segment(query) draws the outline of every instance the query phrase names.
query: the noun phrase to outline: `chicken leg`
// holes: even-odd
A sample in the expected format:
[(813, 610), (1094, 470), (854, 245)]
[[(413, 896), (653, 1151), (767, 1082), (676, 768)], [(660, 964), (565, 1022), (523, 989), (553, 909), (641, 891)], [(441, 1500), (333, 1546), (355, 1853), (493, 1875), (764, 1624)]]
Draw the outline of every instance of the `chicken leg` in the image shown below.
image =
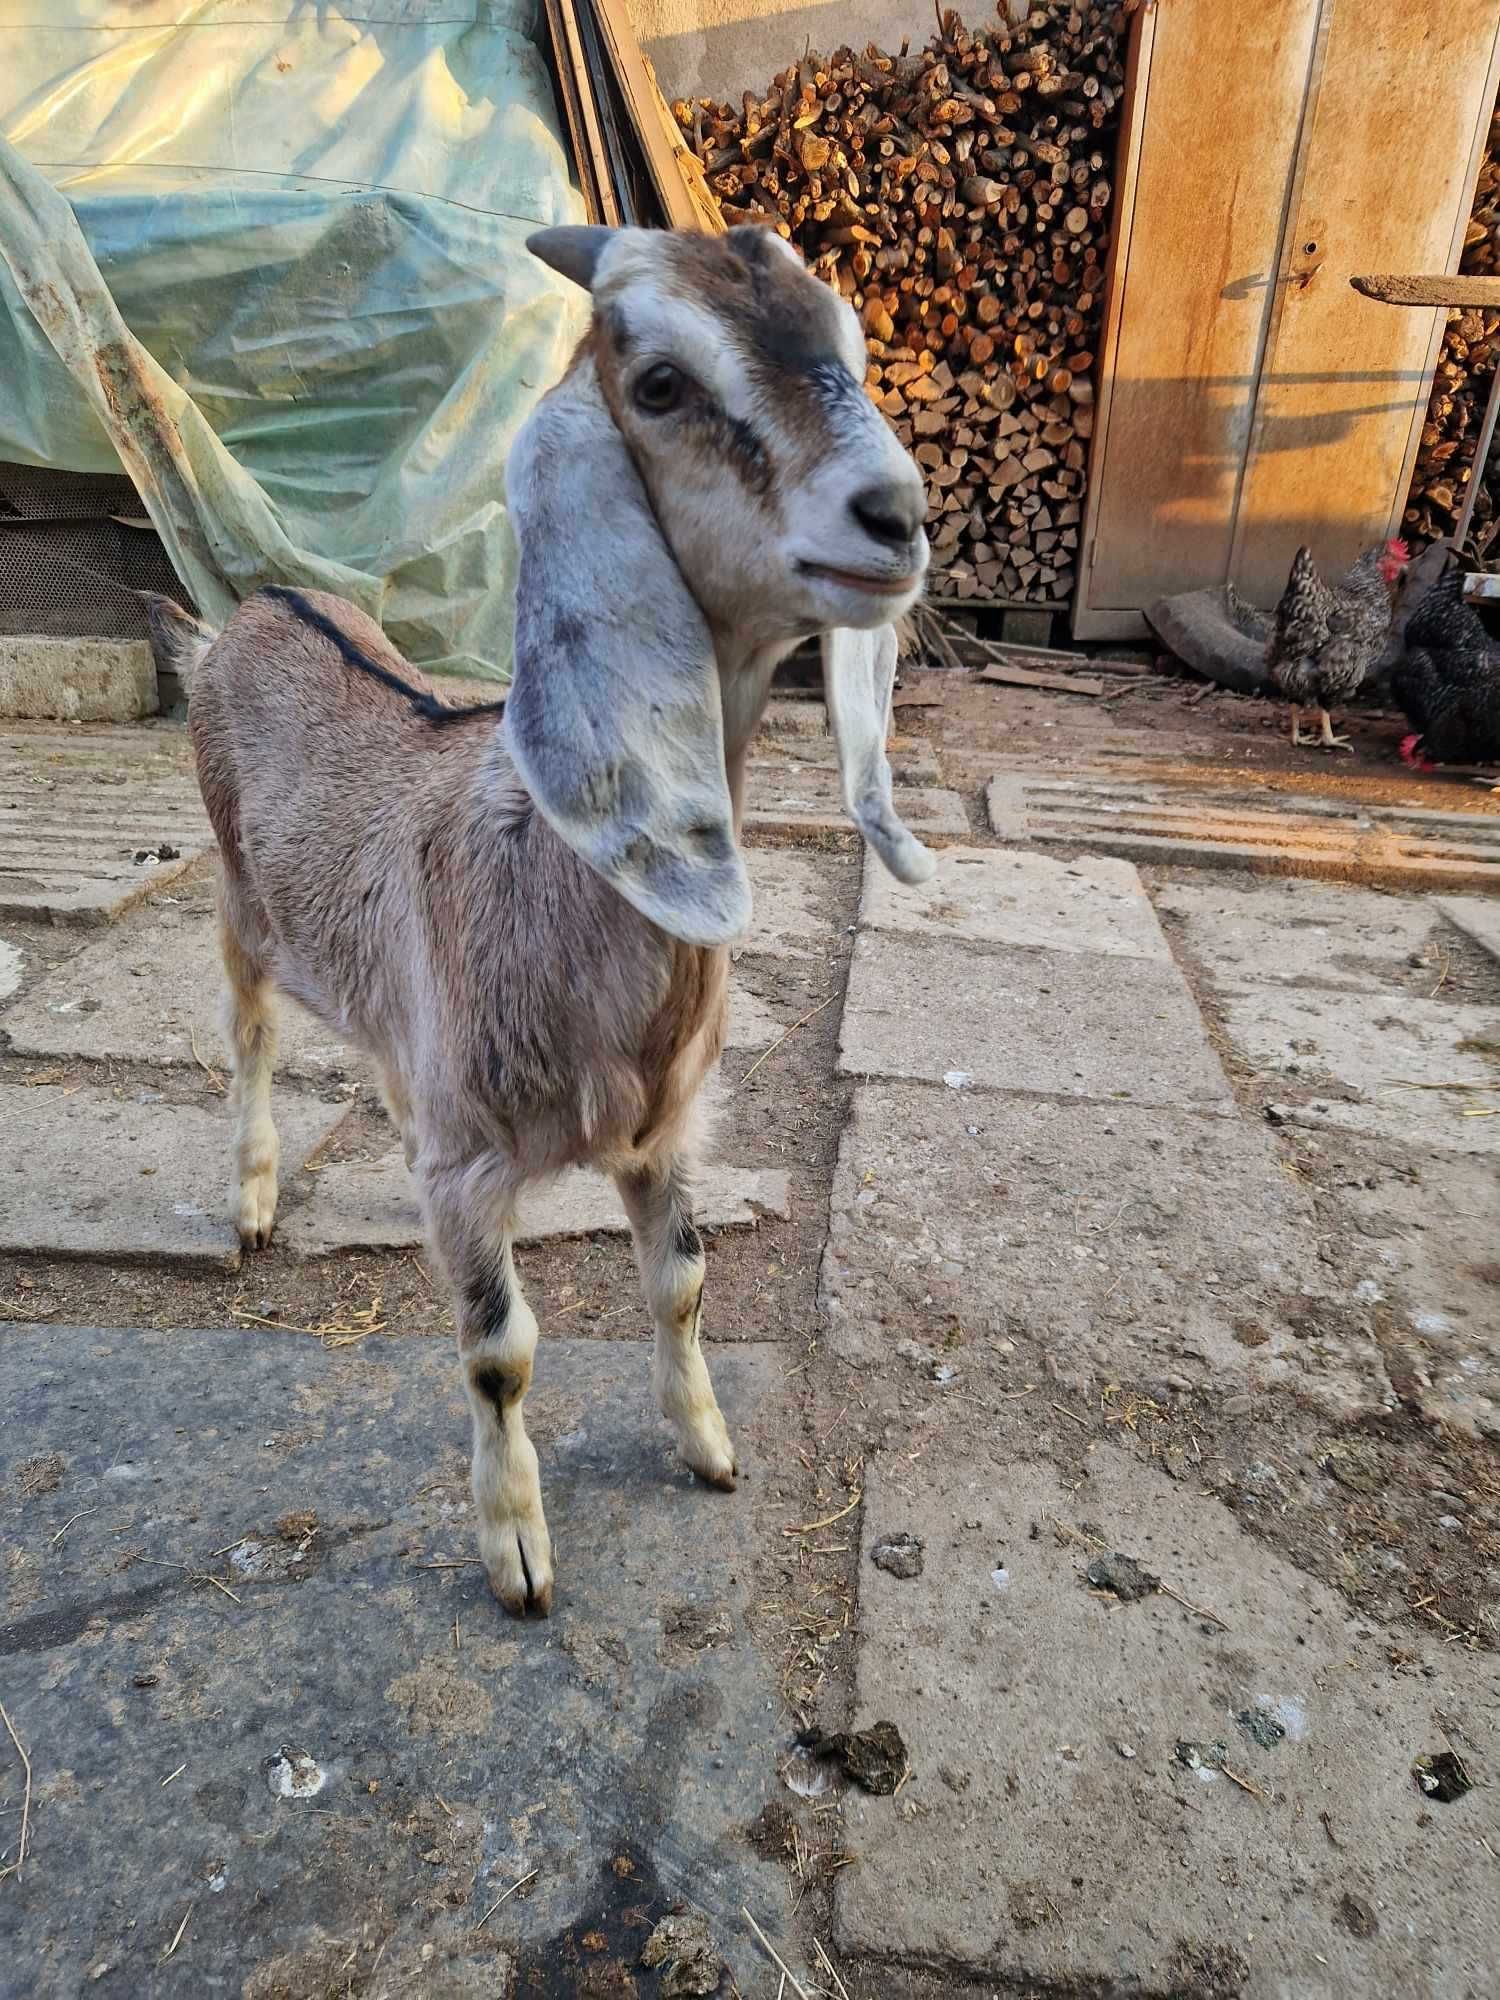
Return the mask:
[(1298, 705), (1293, 704), (1291, 708), (1292, 724), (1291, 743), (1294, 747), (1311, 746), (1325, 749), (1344, 748), (1354, 752), (1350, 738), (1333, 733), (1330, 714), (1326, 708), (1319, 706), (1315, 711), (1320, 721), (1321, 735), (1315, 736), (1302, 733), (1300, 722), (1301, 712)]

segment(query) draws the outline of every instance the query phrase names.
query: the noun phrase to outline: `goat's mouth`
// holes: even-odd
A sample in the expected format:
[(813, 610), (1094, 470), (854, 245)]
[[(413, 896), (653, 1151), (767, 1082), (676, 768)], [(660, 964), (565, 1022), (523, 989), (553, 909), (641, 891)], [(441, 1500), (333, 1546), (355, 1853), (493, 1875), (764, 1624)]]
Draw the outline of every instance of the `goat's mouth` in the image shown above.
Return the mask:
[(922, 580), (922, 572), (914, 570), (897, 577), (860, 571), (803, 560), (799, 560), (797, 567), (802, 574), (832, 582), (842, 587), (884, 596), (896, 597), (907, 595), (919, 588)]

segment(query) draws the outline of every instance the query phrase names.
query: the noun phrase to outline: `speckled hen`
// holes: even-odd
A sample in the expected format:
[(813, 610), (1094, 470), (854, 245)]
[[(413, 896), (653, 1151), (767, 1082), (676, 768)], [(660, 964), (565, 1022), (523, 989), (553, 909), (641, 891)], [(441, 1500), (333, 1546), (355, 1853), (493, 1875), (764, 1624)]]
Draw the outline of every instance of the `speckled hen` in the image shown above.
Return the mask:
[[(1382, 654), (1391, 623), (1391, 587), (1408, 557), (1404, 543), (1391, 541), (1366, 551), (1337, 583), (1329, 585), (1320, 577), (1307, 547), (1298, 548), (1285, 589), (1275, 609), (1273, 629), (1265, 652), (1270, 680), (1291, 703), (1292, 745), (1352, 748), (1348, 740), (1333, 733), (1329, 709), (1351, 698)], [(1300, 726), (1303, 707), (1315, 707), (1321, 725), (1318, 737), (1304, 735)]]

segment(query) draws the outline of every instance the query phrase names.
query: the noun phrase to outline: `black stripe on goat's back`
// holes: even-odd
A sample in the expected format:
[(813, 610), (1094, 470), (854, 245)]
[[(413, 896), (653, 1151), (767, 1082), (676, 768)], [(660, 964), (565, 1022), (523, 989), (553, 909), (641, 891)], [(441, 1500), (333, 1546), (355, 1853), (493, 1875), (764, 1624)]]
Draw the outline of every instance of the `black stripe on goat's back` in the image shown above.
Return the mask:
[(411, 685), (370, 657), (334, 622), (317, 609), (302, 593), (288, 586), (268, 585), (256, 594), (274, 599), (332, 643), (348, 665), (374, 679), (407, 701), (420, 718), (440, 726), (482, 715), (503, 713), (504, 701), (464, 706), (448, 706), (426, 691)]

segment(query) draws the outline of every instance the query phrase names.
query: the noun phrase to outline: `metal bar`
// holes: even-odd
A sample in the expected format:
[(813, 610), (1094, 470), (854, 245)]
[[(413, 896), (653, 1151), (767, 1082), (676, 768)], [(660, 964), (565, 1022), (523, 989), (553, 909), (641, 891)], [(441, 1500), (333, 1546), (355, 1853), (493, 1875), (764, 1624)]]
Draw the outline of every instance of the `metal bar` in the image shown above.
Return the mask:
[(1493, 372), (1485, 413), (1472, 462), (1463, 505), (1455, 530), (1455, 545), (1461, 556), (1470, 528), (1481, 482), (1487, 466), (1490, 449), (1500, 412), (1500, 364)]

